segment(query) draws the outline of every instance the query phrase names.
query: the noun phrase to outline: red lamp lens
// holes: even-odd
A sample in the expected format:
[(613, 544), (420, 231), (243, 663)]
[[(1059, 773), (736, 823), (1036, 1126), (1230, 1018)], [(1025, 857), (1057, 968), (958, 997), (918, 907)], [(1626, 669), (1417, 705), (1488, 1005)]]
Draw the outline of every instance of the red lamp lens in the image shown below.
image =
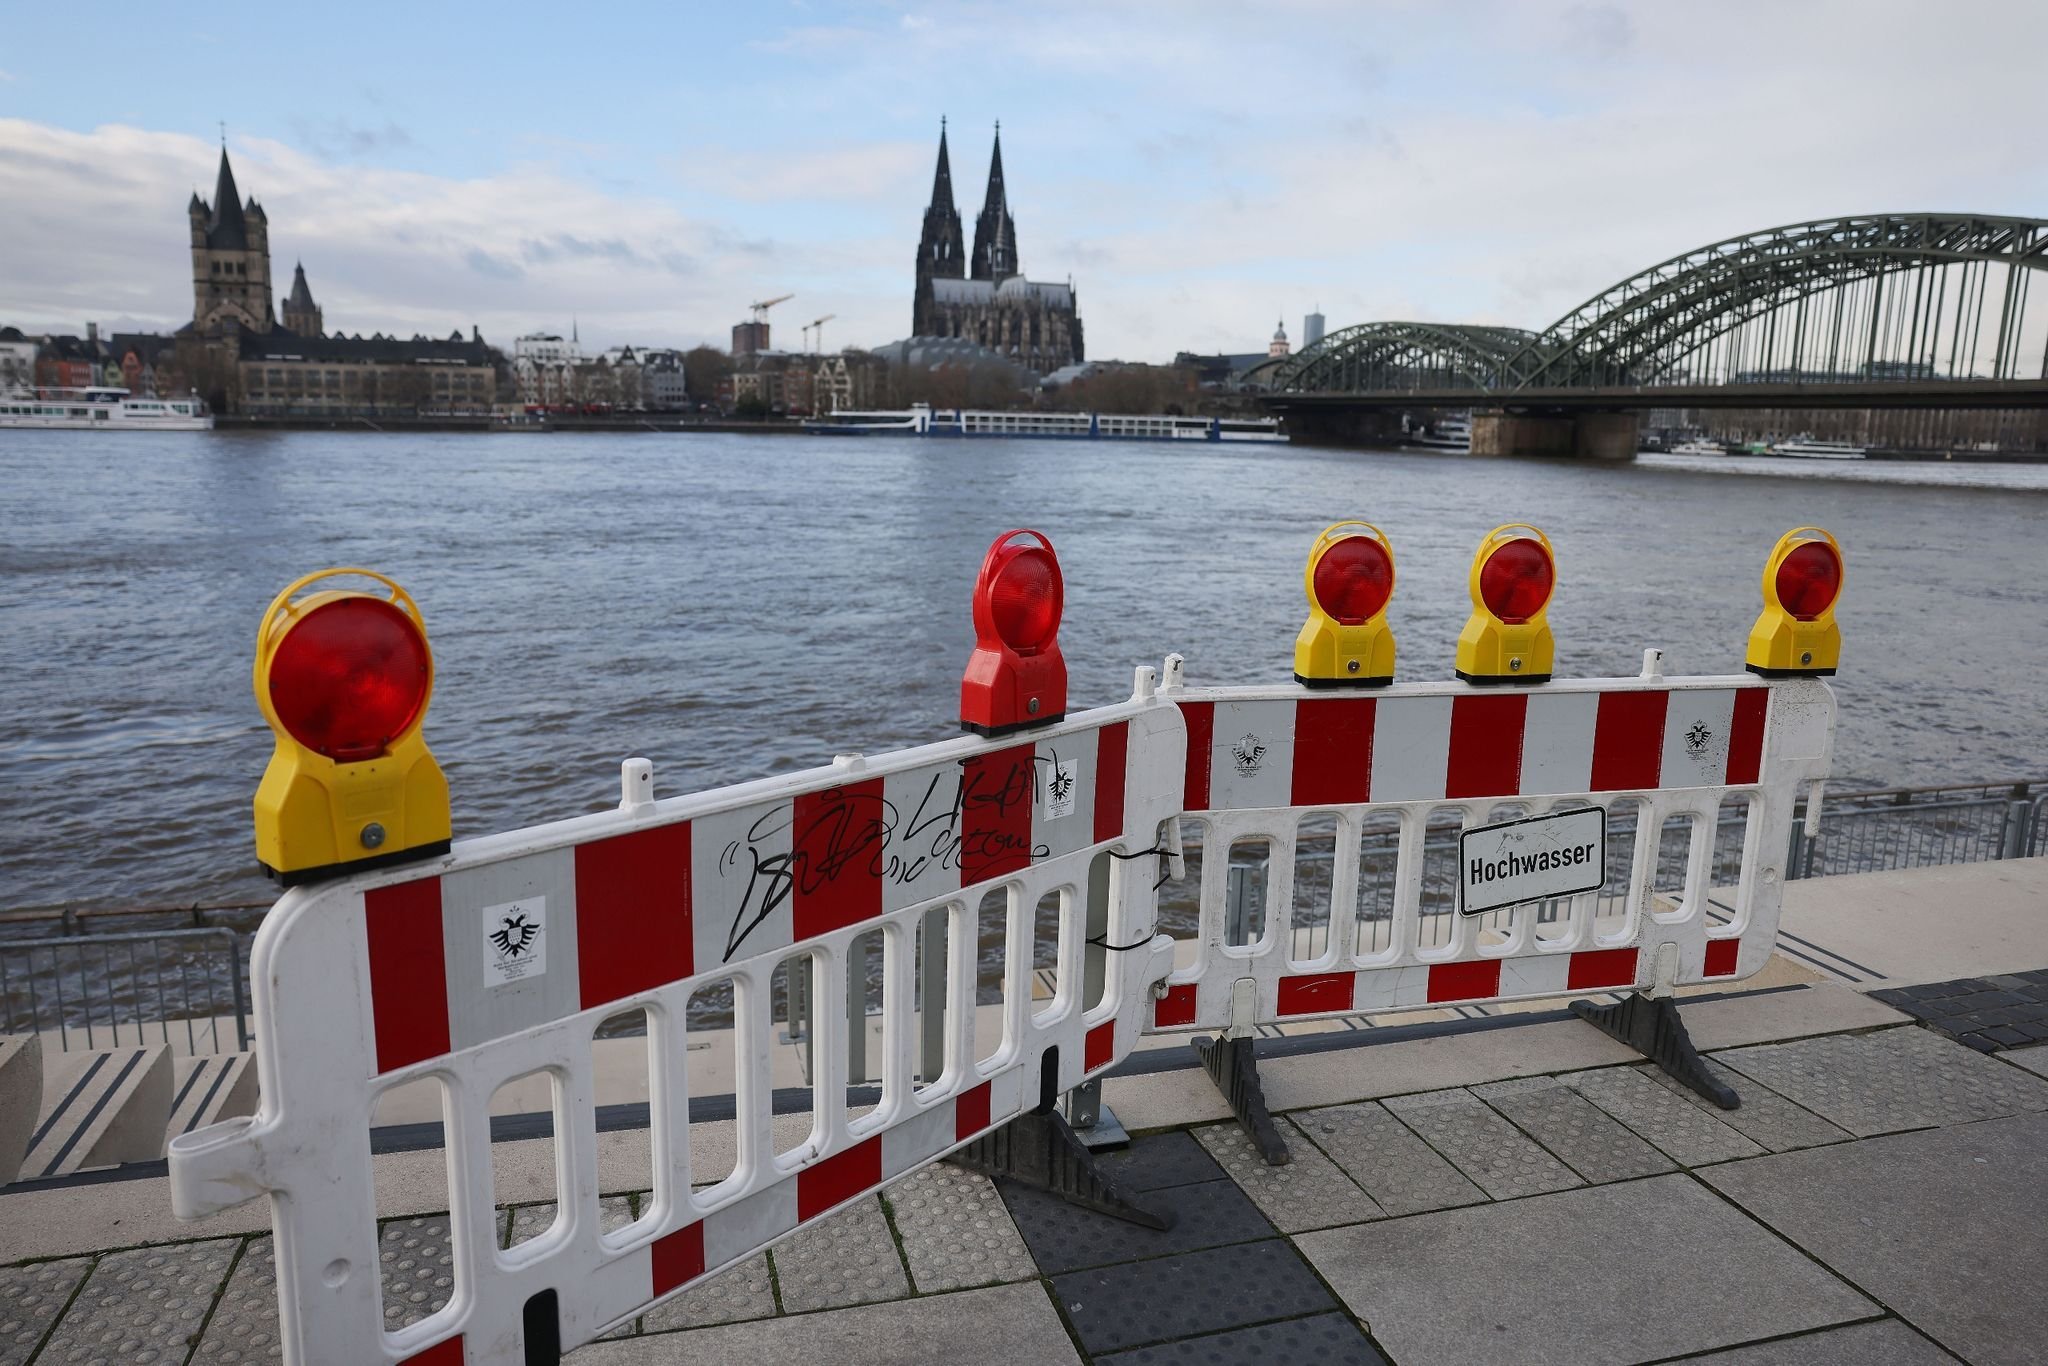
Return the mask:
[(1809, 541), (1796, 546), (1780, 563), (1774, 580), (1779, 603), (1797, 619), (1810, 622), (1826, 612), (1836, 599), (1841, 587), (1841, 564), (1832, 546), (1822, 541)]
[(989, 604), (996, 631), (1010, 648), (1021, 651), (1040, 647), (1055, 634), (1060, 620), (1061, 598), (1056, 570), (1045, 551), (1028, 547), (1011, 556), (996, 573), (989, 589)]
[(1320, 608), (1342, 625), (1360, 625), (1377, 614), (1385, 607), (1392, 591), (1393, 565), (1382, 543), (1364, 536), (1348, 536), (1334, 543), (1318, 560), (1313, 575), (1314, 594)]
[(1491, 554), (1480, 571), (1480, 594), (1485, 606), (1505, 623), (1516, 624), (1526, 622), (1542, 609), (1549, 597), (1554, 581), (1554, 571), (1550, 557), (1539, 542), (1523, 537), (1507, 541)]
[(376, 757), (419, 716), (427, 695), (430, 665), (424, 638), (410, 618), (391, 603), (371, 597), (345, 597), (317, 606), (292, 625), (272, 658), (269, 681), (272, 704), (284, 728), (303, 745), (340, 763)]

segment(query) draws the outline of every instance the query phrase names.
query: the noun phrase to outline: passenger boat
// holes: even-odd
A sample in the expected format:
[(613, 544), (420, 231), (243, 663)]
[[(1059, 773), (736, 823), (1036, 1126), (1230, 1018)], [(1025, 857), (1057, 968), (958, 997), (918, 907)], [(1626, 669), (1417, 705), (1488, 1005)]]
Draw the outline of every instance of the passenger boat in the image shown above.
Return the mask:
[(215, 422), (205, 402), (195, 395), (168, 399), (138, 396), (118, 387), (63, 388), (45, 387), (32, 392), (0, 396), (0, 427), (108, 430), (211, 430)]
[(1095, 440), (1140, 440), (1286, 443), (1288, 438), (1277, 420), (1155, 415), (1144, 416), (1026, 411), (935, 409), (923, 403), (905, 410), (843, 411), (803, 422), (804, 430), (819, 435), (905, 435), (925, 437), (1018, 438)]
[(1865, 448), (1848, 444), (1816, 441), (1807, 436), (1773, 443), (1768, 450), (1769, 454), (1789, 457), (1823, 459), (1863, 459), (1866, 454)]
[(1682, 455), (1702, 455), (1723, 456), (1727, 454), (1727, 450), (1723, 443), (1703, 437), (1694, 437), (1671, 448), (1670, 453)]
[(1464, 417), (1447, 417), (1430, 424), (1415, 424), (1404, 436), (1404, 444), (1429, 448), (1469, 451), (1471, 442), (1471, 429), (1469, 420)]

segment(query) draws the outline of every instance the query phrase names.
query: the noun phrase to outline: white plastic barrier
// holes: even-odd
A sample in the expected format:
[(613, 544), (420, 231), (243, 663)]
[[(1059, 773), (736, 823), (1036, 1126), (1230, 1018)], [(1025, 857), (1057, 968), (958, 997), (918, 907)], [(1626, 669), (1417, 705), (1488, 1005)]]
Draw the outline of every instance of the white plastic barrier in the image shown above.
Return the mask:
[[(1189, 733), (1183, 821), (1201, 847), (1198, 940), (1154, 1005), (1149, 1030), (1245, 1028), (1257, 1023), (1632, 988), (1664, 993), (1676, 984), (1736, 980), (1760, 971), (1773, 950), (1796, 799), (1810, 791), (1808, 825), (1816, 818), (1833, 737), (1834, 695), (1820, 679), (1663, 678), (1648, 651), (1644, 676), (1506, 688), (1435, 682), (1342, 693), (1298, 687), (1188, 689), (1173, 657), (1161, 693), (1180, 704)], [(1462, 914), (1457, 885), (1458, 833), (1478, 825), (1592, 806), (1610, 835), (1633, 839), (1626, 860), (1610, 845), (1606, 889), (1480, 914)], [(1739, 859), (1719, 833), (1729, 821), (1741, 824)], [(1237, 897), (1232, 896), (1231, 850), (1244, 848)]]
[[(1116, 1063), (1131, 1049), (1171, 960), (1171, 941), (1153, 935), (1157, 859), (1143, 856), (1181, 805), (1185, 752), (1183, 721), (1141, 668), (1134, 698), (1010, 740), (961, 739), (699, 795), (651, 801), (651, 767), (629, 760), (620, 809), (457, 845), (441, 860), (289, 891), (266, 918), (252, 951), (254, 1030), (263, 1090), (259, 1113), (182, 1136), (169, 1149), (174, 1207), (188, 1219), (270, 1195), (286, 1361), (500, 1363), (567, 1349)], [(443, 1086), (455, 1284), (446, 1307), (397, 1333), (384, 1332), (369, 1125), (379, 1094), (425, 1077)], [(652, 1203), (631, 1226), (605, 1234), (599, 1219), (592, 1034), (604, 1019), (641, 1007), (648, 1017), (653, 1166)], [(553, 1078), (558, 1216), (545, 1234), (505, 1250), (497, 1248), (488, 1103), (498, 1086), (539, 1071)], [(735, 990), (737, 1165), (723, 1181), (693, 1193), (685, 1005), (696, 990), (729, 981)], [(813, 1118), (807, 1139), (778, 1154), (773, 1129), (771, 976), (813, 964)], [(858, 1118), (847, 1113), (846, 980), (852, 942), (879, 927), (885, 940), (880, 1104)], [(912, 968), (920, 920), (935, 910), (948, 918), (943, 1074), (919, 1084)], [(977, 903), (989, 888), (1008, 889), (1004, 1039), (990, 1058), (974, 1056)], [(1100, 997), (1082, 1001), (1083, 920), (1092, 866), (1110, 850), (1107, 942), (1145, 947), (1106, 955)], [(1058, 995), (1032, 1001), (1033, 914), (1043, 895), (1059, 895)]]

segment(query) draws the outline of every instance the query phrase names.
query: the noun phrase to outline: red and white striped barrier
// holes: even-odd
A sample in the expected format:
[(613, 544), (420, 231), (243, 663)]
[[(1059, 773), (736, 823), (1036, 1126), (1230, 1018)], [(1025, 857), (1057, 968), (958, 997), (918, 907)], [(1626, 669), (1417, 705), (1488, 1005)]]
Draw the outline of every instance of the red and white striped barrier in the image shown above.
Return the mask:
[[(1197, 951), (1175, 971), (1152, 1011), (1151, 1029), (1210, 1028), (1438, 1005), (1509, 1001), (1577, 992), (1738, 979), (1760, 971), (1773, 949), (1795, 799), (1827, 775), (1835, 706), (1820, 679), (1664, 678), (1653, 667), (1643, 677), (1498, 688), (1431, 682), (1343, 696), (1299, 687), (1201, 689), (1184, 687), (1174, 658), (1162, 694), (1180, 705), (1189, 735), (1183, 806), (1203, 845)], [(1636, 820), (1627, 884), (1602, 898), (1591, 892), (1479, 915), (1461, 914), (1452, 894), (1458, 854), (1425, 841), (1504, 819), (1588, 807)], [(1310, 925), (1296, 924), (1296, 875), (1301, 827), (1312, 816), (1335, 848), (1327, 906)], [(1244, 841), (1267, 849), (1263, 923), (1256, 935), (1230, 932), (1229, 850)], [(1391, 899), (1378, 917), (1358, 916), (1361, 840), (1371, 822), (1393, 843)], [(1725, 803), (1745, 822), (1733, 885), (1715, 888), (1714, 843)], [(1667, 819), (1687, 827), (1682, 887), (1654, 888)]]
[[(967, 738), (693, 796), (652, 801), (649, 766), (629, 761), (620, 809), (457, 845), (436, 863), (370, 873), (288, 892), (262, 924), (252, 954), (256, 1047), (263, 1087), (259, 1114), (175, 1139), (169, 1152), (174, 1205), (188, 1219), (271, 1196), (286, 1360), (471, 1364), (523, 1360), (528, 1307), (550, 1297), (563, 1351), (976, 1136), (1124, 1058), (1145, 1023), (1151, 988), (1171, 967), (1170, 943), (1153, 938), (1155, 859), (1110, 860), (1109, 942), (1146, 947), (1107, 955), (1101, 998), (1089, 1009), (1081, 999), (1085, 898), (1096, 859), (1149, 850), (1181, 804), (1186, 743), (1179, 710), (1153, 694), (1149, 668), (1130, 702), (1081, 714), (1010, 742)], [(455, 1289), (444, 1309), (396, 1333), (384, 1332), (369, 1127), (380, 1094), (425, 1077), (444, 1087)], [(628, 1228), (605, 1234), (599, 1222), (592, 1032), (605, 1018), (640, 1007), (648, 1017), (654, 1191), (649, 1209)], [(487, 1103), (500, 1085), (539, 1071), (553, 1077), (559, 1215), (549, 1231), (508, 1251), (497, 1249)], [(729, 981), (735, 989), (737, 1165), (722, 1182), (693, 1193), (685, 1007), (693, 991)], [(812, 1126), (807, 1141), (778, 1155), (773, 1130), (771, 974), (802, 954), (814, 963)], [(878, 1107), (849, 1116), (845, 991), (853, 940), (878, 929), (884, 934), (883, 1061)], [(944, 1073), (917, 1085), (913, 962), (919, 922), (932, 911), (948, 916)], [(987, 1060), (974, 1056), (976, 913), (982, 892), (1008, 890), (1004, 1042)], [(1051, 893), (1060, 896), (1058, 995), (1049, 1003), (1031, 1000), (1033, 910)], [(1039, 1076), (1055, 1049), (1057, 1077)]]

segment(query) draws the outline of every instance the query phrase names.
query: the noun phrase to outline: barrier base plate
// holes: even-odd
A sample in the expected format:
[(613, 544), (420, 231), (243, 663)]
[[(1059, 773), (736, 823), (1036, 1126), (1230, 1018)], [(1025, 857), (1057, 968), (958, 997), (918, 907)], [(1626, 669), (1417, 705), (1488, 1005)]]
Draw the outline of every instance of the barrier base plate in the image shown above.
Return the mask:
[(1641, 1053), (1673, 1079), (1726, 1110), (1738, 1109), (1741, 1101), (1735, 1090), (1714, 1079), (1694, 1046), (1672, 999), (1634, 993), (1609, 1006), (1582, 1000), (1571, 1002), (1573, 1012), (1610, 1036)]
[(1092, 1152), (1127, 1148), (1131, 1143), (1130, 1135), (1109, 1106), (1099, 1106), (1094, 1124), (1075, 1130), (1077, 1138)]
[(1223, 1094), (1241, 1126), (1269, 1167), (1291, 1163), (1291, 1155), (1267, 1108), (1257, 1070), (1253, 1039), (1246, 1037), (1209, 1038), (1204, 1035), (1190, 1042), (1202, 1065)]
[(947, 1159), (962, 1167), (993, 1178), (1002, 1177), (1057, 1196), (1067, 1203), (1163, 1232), (1174, 1225), (1173, 1214), (1156, 1212), (1123, 1193), (1060, 1114), (1049, 1110), (1025, 1113), (958, 1150)]

